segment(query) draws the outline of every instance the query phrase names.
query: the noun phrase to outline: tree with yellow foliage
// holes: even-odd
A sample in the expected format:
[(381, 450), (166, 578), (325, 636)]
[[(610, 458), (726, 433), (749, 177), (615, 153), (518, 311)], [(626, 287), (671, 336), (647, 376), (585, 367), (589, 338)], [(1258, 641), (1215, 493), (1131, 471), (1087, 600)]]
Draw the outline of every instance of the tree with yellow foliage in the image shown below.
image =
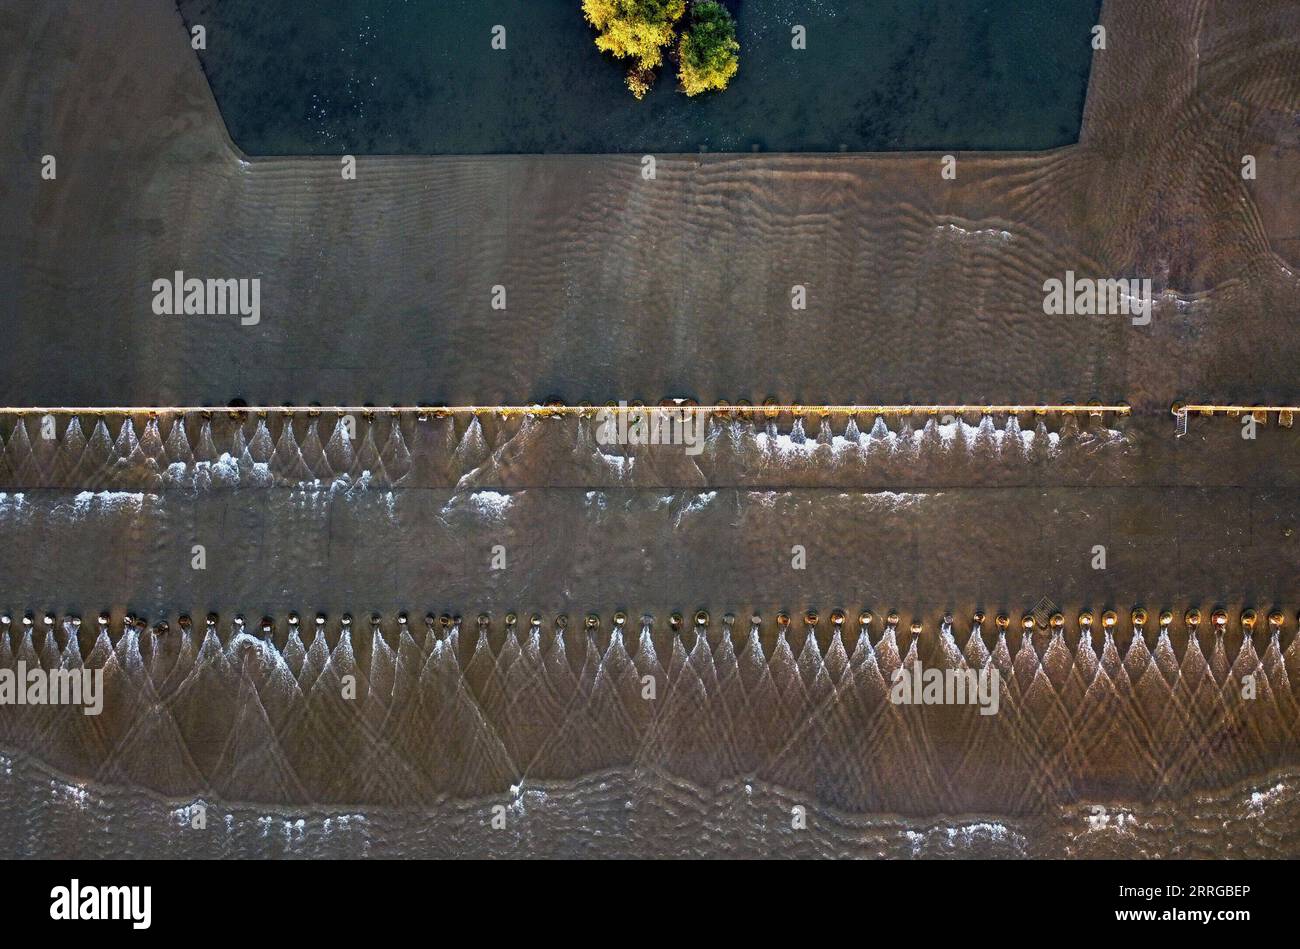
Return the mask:
[(632, 60), (627, 81), (630, 89), (638, 99), (642, 98), (654, 82), (656, 70), (662, 65), (664, 48), (673, 42), (677, 23), (685, 13), (687, 0), (583, 0), (582, 7), (586, 19), (597, 31), (596, 46), (618, 58)]
[(725, 89), (730, 80), (738, 71), (740, 46), (736, 36), (736, 24), (728, 10), (715, 0), (698, 0), (692, 5), (690, 27), (683, 33), (678, 47), (679, 75), (682, 90), (690, 97), (707, 91)]

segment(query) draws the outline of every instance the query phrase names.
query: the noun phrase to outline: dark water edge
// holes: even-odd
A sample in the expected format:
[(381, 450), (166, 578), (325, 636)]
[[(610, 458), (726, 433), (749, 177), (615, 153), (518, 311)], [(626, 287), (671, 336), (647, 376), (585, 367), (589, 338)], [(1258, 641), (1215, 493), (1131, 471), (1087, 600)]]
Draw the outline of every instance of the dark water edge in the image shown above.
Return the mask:
[[(676, 90), (675, 68), (667, 62), (652, 93), (639, 103), (625, 90), (623, 66), (596, 50), (578, 0), (338, 0), (322, 5), (256, 0), (177, 0), (186, 25), (203, 24), (208, 48), (198, 54), (233, 140), (249, 154), (447, 154), (750, 151), (1042, 150), (1078, 140), (1092, 54), (1090, 31), (1101, 13), (1099, 0), (726, 0), (736, 16), (742, 49), (740, 73), (726, 92), (690, 99)], [(807, 27), (807, 49), (792, 50), (791, 27)], [(507, 50), (491, 49), (491, 30), (505, 25)]]
[[(1296, 858), (1300, 807), (1295, 774), (1277, 773), (1177, 803), (1135, 806), (1088, 803), (1065, 807), (1045, 817), (1005, 819), (985, 814), (912, 819), (896, 815), (850, 815), (817, 805), (780, 788), (741, 778), (708, 790), (661, 773), (635, 769), (611, 770), (570, 782), (535, 782), (514, 795), (437, 802), (425, 808), (270, 808), (200, 799), (174, 802), (139, 790), (71, 782), (22, 755), (0, 754), (0, 855), (7, 859), (251, 859), (554, 857), (559, 858), (999, 858)], [(807, 829), (791, 828), (792, 807), (806, 806)], [(505, 827), (493, 829), (494, 804), (505, 806)]]

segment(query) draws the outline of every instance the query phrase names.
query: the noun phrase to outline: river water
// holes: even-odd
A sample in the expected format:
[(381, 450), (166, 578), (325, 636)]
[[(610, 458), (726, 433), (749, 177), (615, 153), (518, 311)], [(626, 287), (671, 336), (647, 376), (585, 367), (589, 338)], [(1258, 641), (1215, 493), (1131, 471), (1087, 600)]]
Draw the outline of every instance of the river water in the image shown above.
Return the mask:
[[(206, 26), (209, 42), (200, 55), (234, 140), (249, 154), (437, 154), (746, 151), (867, 151), (938, 149), (1034, 150), (1070, 144), (1078, 137), (1092, 53), (1090, 32), (1100, 9), (1099, 0), (733, 0), (742, 50), (740, 72), (725, 94), (690, 100), (678, 92), (671, 64), (647, 99), (637, 103), (623, 86), (623, 67), (596, 51), (578, 0), (344, 0), (318, 5), (241, 0), (181, 0), (186, 23)], [(492, 28), (506, 27), (506, 50), (492, 49)], [(805, 27), (808, 47), (792, 49), (792, 28)]]
[[(1176, 440), (1168, 405), (1176, 399), (1293, 402), (1297, 304), (1293, 208), (1284, 171), (1293, 150), (1295, 4), (1248, 0), (1189, 16), (1184, 3), (1106, 3), (1113, 53), (1096, 60), (1077, 146), (1038, 154), (962, 155), (957, 181), (942, 180), (936, 155), (751, 155), (786, 146), (733, 129), (707, 145), (740, 152), (665, 158), (647, 183), (637, 154), (368, 157), (367, 149), (460, 151), (418, 107), (433, 81), (378, 46), (413, 85), (410, 97), (355, 91), (364, 24), (330, 57), (265, 63), (264, 124), (315, 75), (339, 90), (285, 151), (360, 152), (358, 180), (344, 183), (335, 157), (250, 159), (234, 150), (173, 3), (123, 0), (107, 16), (57, 0), (0, 17), (0, 48), (16, 66), (0, 92), (5, 167), (28, 170), (0, 186), (1, 377), (7, 405), (519, 403), (683, 396), (799, 402), (1131, 402), (1133, 416), (711, 419), (703, 452), (598, 446), (586, 422), (405, 413), (344, 420), (115, 413), (0, 421), (0, 579), (10, 622), (0, 641), (0, 667), (85, 665), (106, 673), (105, 715), (29, 706), (0, 713), (0, 849), (7, 853), (378, 854), (453, 853), (1294, 854), (1300, 434), (1271, 422), (1248, 440), (1238, 418), (1199, 418)], [(880, 699), (884, 674), (911, 652), (924, 660), (1005, 673), (1003, 711), (986, 719), (964, 708), (898, 708)], [(1153, 321), (1044, 315), (1042, 284), (1067, 272), (1153, 276)], [(150, 283), (176, 272), (262, 281), (262, 321), (154, 314)], [(908, 83), (935, 84), (923, 67), (880, 93), (900, 127), (941, 129), (944, 148), (960, 138)], [(938, 62), (902, 40), (953, 26), (937, 5), (932, 25), (884, 28), (893, 52), (863, 59), (867, 89), (897, 62)], [(789, 90), (759, 111), (812, 148), (839, 147)], [(764, 46), (757, 42), (733, 94), (690, 106), (748, 109)], [(524, 111), (486, 103), (480, 136), (529, 133)], [(609, 117), (635, 115), (613, 64), (574, 55), (608, 82)], [(1114, 634), (1080, 633), (1078, 611), (1120, 610)], [(1000, 78), (974, 71), (1007, 115), (1022, 120)], [(1247, 150), (1260, 155), (1260, 181), (1241, 181), (1234, 161)], [(1008, 633), (971, 620), (979, 610), (1011, 614)], [(199, 803), (219, 834), (186, 836)], [(208, 54), (258, 49), (224, 41), (216, 18)], [(421, 140), (383, 145), (363, 124)], [(666, 86), (648, 108), (687, 109)], [(44, 153), (59, 157), (56, 181), (36, 175)], [(763, 21), (753, 0), (737, 8), (744, 28)], [(665, 119), (665, 142), (700, 143)], [(510, 30), (522, 63), (534, 30)], [(793, 286), (808, 289), (809, 310), (791, 308)], [(495, 285), (509, 289), (509, 309), (491, 308)], [(1219, 636), (1207, 617), (1221, 606), (1230, 619)], [(846, 13), (839, 44), (861, 43)], [(807, 833), (791, 827), (792, 808), (806, 807)], [(395, 43), (390, 22), (365, 35)]]

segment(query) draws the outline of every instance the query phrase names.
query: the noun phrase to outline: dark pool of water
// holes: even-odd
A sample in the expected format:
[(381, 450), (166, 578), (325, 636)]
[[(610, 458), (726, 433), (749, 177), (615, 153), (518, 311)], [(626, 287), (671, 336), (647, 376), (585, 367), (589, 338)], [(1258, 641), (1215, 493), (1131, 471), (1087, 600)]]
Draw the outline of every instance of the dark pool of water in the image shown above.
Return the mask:
[[(454, 154), (745, 151), (1044, 149), (1069, 144), (1078, 138), (1092, 52), (1090, 29), (1099, 16), (1100, 0), (727, 0), (739, 23), (741, 72), (724, 93), (689, 99), (677, 91), (672, 65), (666, 65), (652, 94), (639, 103), (625, 90), (621, 65), (595, 48), (578, 0), (335, 0), (313, 4), (287, 0), (177, 0), (186, 23), (206, 26), (207, 49), (199, 54), (234, 141), (249, 154), (430, 153)], [(807, 28), (807, 49), (792, 50), (791, 31), (795, 23)], [(506, 26), (506, 50), (491, 49), (492, 29)]]

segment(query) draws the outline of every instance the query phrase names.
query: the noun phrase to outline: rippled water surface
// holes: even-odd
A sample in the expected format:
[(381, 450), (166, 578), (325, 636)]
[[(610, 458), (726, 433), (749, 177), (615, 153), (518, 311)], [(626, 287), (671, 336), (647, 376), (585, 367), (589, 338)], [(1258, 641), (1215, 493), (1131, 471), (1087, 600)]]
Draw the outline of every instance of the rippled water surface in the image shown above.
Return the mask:
[[(773, 154), (777, 133), (812, 148), (921, 144), (1019, 127), (1040, 85), (1073, 70), (1050, 44), (1064, 36), (992, 4), (897, 4), (875, 25), (868, 4), (735, 4), (744, 29), (758, 29), (736, 87), (690, 114), (762, 114), (764, 131), (673, 123), (687, 104), (663, 84), (639, 112), (579, 25), (555, 75), (608, 98), (546, 101), (536, 19), (577, 5), (512, 4), (509, 59), (488, 58), (480, 6), (339, 3), (337, 20), (275, 20), (276, 6), (137, 0), (1, 4), (0, 165), (22, 171), (0, 185), (0, 384), (8, 406), (367, 404), (354, 415), (81, 411), (0, 419), (0, 667), (101, 669), (107, 693), (102, 717), (67, 707), (0, 708), (0, 853), (299, 855), (436, 854), (1296, 855), (1300, 431), (1273, 417), (1248, 440), (1237, 418), (1197, 418), (1175, 439), (1169, 404), (1183, 398), (1293, 404), (1297, 309), (1298, 6), (1288, 0), (1108, 0), (1102, 11), (1112, 47), (1095, 58), (1077, 146), (1034, 153), (962, 154), (956, 181), (940, 178), (935, 154)], [(383, 406), (670, 398), (797, 403), (1129, 403), (1133, 412), (889, 416), (801, 413), (709, 418), (703, 450), (597, 445), (588, 420), (387, 410)], [(218, 88), (222, 54), (263, 58), (240, 67), (263, 130), (283, 111), (302, 123), (268, 151), (363, 152), (356, 181), (342, 182), (333, 158), (244, 156), (233, 148), (181, 15), (211, 20), (206, 64)], [(914, 661), (1000, 673), (1006, 687), (997, 716), (962, 707), (897, 707), (883, 696), (891, 671)], [(1044, 315), (1042, 284), (1069, 271), (1153, 278), (1152, 322)], [(262, 280), (262, 320), (154, 314), (150, 281), (176, 272)], [(572, 133), (636, 142), (630, 129), (694, 154), (661, 157), (655, 181), (641, 177), (640, 154), (365, 156), (366, 150), (456, 151), (503, 133), (523, 147), (563, 152)], [(765, 98), (792, 10), (814, 27), (800, 79), (836, 116), (827, 127), (797, 94)], [(450, 122), (435, 117), (437, 43), (467, 50)], [(822, 71), (862, 47), (844, 98), (822, 93)], [(520, 69), (505, 101), (481, 102), (487, 69)], [(230, 43), (221, 12), (246, 16), (263, 44)], [(469, 10), (448, 33), (420, 32), (420, 14)], [(59, 156), (56, 181), (34, 173), (44, 153)], [(1242, 154), (1259, 157), (1258, 179), (1240, 176)], [(1015, 36), (977, 27), (990, 10)], [(1075, 115), (1077, 97), (1034, 103)], [(793, 286), (807, 288), (808, 310), (791, 309)]]
[[(672, 633), (647, 621), (581, 630), (531, 621), (464, 630), (461, 623), (288, 624), (262, 638), (212, 622), (166, 632), (49, 626), (0, 636), (0, 667), (94, 669), (104, 675), (104, 712), (94, 717), (68, 706), (10, 708), (0, 720), (0, 808), (36, 837), (5, 831), (11, 854), (46, 846), (77, 854), (114, 846), (114, 824), (143, 830), (125, 852), (152, 853), (172, 839), (199, 854), (324, 854), (451, 852), (736, 854), (841, 852), (912, 856), (946, 853), (1011, 856), (1051, 851), (1193, 854), (1226, 842), (1254, 854), (1294, 854), (1298, 638), (1202, 631), (1016, 634), (948, 625), (921, 641), (886, 617), (879, 634), (864, 623), (822, 630), (725, 623)], [(998, 713), (986, 717), (974, 706), (899, 705), (887, 697), (895, 670), (915, 665), (987, 671), (1001, 680)], [(212, 828), (193, 836), (196, 804)]]
[[(516, 794), (440, 803), (424, 808), (268, 808), (204, 798), (173, 800), (123, 788), (70, 781), (21, 757), (0, 755), (0, 851), (13, 857), (194, 858), (536, 857), (865, 858), (1011, 858), (1039, 857), (1128, 858), (1206, 858), (1230, 853), (1244, 858), (1295, 857), (1300, 814), (1296, 772), (1284, 772), (1209, 794), (1191, 795), (1182, 801), (1150, 806), (1089, 802), (1030, 819), (982, 815), (930, 818), (849, 815), (817, 805), (807, 806), (803, 797), (759, 781), (731, 780), (709, 789), (653, 772), (614, 770), (571, 782), (536, 782)], [(790, 816), (795, 806), (807, 807), (807, 829), (793, 830)], [(491, 826), (497, 804), (504, 808), (505, 827)]]

